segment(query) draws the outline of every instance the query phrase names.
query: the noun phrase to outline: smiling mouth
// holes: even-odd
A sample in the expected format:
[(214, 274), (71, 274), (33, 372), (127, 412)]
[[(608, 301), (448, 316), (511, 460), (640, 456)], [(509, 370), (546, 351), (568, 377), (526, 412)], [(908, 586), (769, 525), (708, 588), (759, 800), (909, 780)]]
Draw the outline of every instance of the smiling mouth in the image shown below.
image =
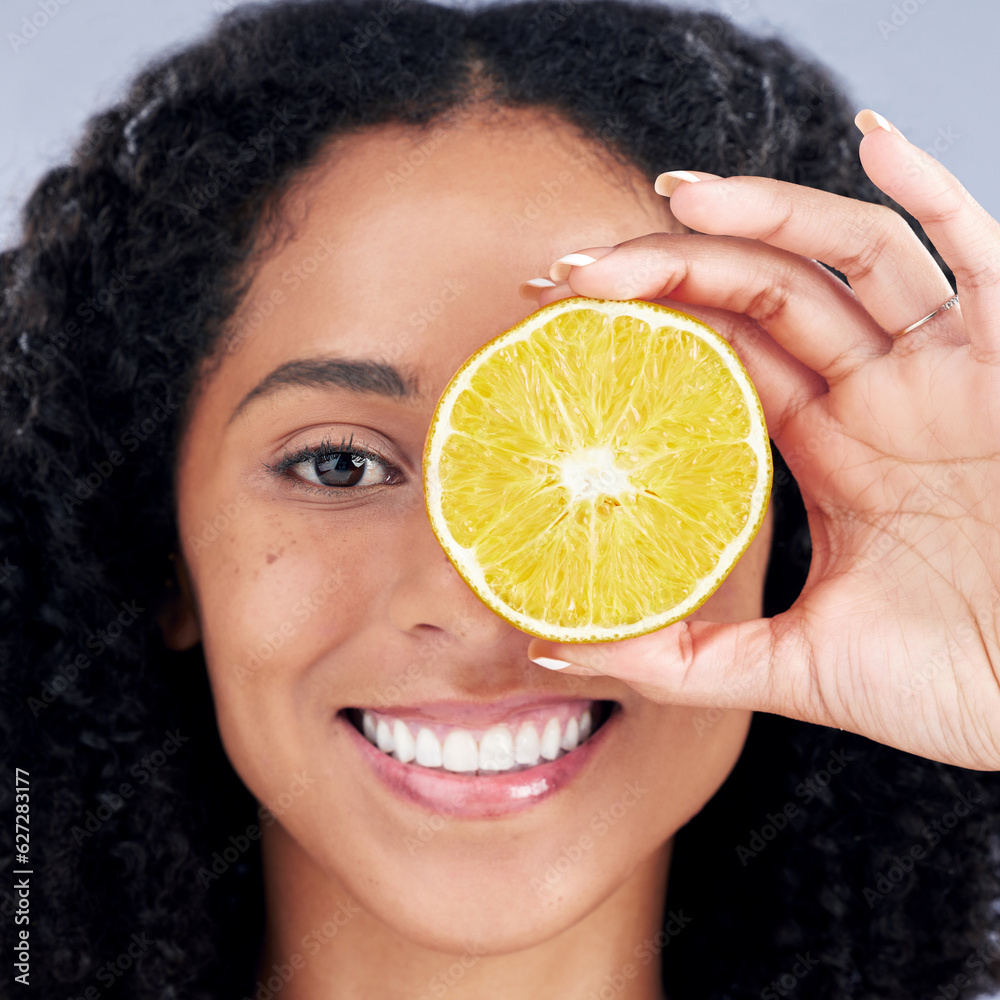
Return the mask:
[(574, 700), (541, 706), (513, 714), (502, 722), (486, 727), (472, 728), (442, 723), (416, 717), (405, 718), (367, 708), (346, 708), (340, 712), (373, 746), (402, 763), (435, 771), (478, 776), (492, 776), (528, 770), (571, 753), (594, 735), (621, 706), (618, 702), (606, 700)]

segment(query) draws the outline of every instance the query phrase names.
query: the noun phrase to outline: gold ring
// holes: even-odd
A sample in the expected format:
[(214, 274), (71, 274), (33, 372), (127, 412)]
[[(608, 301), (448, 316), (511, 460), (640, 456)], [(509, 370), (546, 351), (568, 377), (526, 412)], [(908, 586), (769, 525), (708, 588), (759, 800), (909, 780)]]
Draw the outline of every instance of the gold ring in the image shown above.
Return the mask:
[(890, 335), (894, 340), (914, 330), (924, 324), (928, 322), (940, 313), (952, 308), (959, 303), (959, 295), (956, 293), (939, 307), (930, 313), (899, 332)]

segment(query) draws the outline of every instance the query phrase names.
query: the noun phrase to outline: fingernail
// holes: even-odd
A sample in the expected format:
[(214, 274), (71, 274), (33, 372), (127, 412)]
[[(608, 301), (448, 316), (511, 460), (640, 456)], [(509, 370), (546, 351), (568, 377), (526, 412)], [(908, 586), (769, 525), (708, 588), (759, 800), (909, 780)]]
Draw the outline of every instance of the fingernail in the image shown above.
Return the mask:
[(863, 109), (855, 116), (855, 123), (865, 136), (877, 128), (890, 132), (894, 132), (904, 138), (903, 134), (882, 115), (870, 109)]
[(572, 665), (569, 661), (541, 656), (537, 657), (529, 657), (533, 662), (541, 666), (551, 670), (561, 670)]
[(552, 280), (557, 282), (564, 281), (568, 278), (572, 266), (585, 266), (592, 263), (616, 249), (612, 247), (601, 247), (593, 249), (590, 254), (578, 253), (571, 253), (557, 259), (550, 267), (549, 275)]
[(659, 194), (666, 197), (671, 197), (679, 184), (683, 182), (695, 183), (702, 179), (690, 172), (682, 170), (664, 172), (657, 176), (654, 183), (654, 190)]
[(533, 278), (521, 283), (519, 290), (521, 297), (532, 299), (537, 299), (539, 293), (542, 289), (555, 287), (555, 282), (549, 280), (545, 278)]

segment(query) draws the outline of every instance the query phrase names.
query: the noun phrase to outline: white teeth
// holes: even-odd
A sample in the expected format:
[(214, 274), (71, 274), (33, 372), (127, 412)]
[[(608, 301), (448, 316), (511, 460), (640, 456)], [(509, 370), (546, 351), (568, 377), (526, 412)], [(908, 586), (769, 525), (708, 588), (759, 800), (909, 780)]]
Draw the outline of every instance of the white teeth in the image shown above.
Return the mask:
[(395, 743), (393, 737), (390, 727), (385, 719), (380, 719), (377, 724), (377, 735), (376, 740), (378, 748), (386, 753), (392, 753), (395, 747)]
[(368, 710), (361, 711), (361, 728), (366, 738), (384, 752), (403, 762), (430, 768), (442, 768), (454, 772), (491, 774), (536, 766), (543, 761), (552, 761), (573, 750), (591, 735), (593, 723), (591, 710), (587, 708), (578, 717), (570, 716), (563, 727), (558, 716), (549, 718), (540, 737), (535, 722), (523, 722), (513, 736), (511, 726), (495, 725), (486, 730), (478, 741), (473, 733), (460, 727), (448, 727), (443, 743), (438, 734), (446, 727), (421, 725), (414, 739), (410, 725), (400, 719), (379, 716)]
[(479, 755), (479, 768), (483, 770), (505, 771), (514, 766), (514, 744), (509, 730), (503, 727), (498, 726), (490, 729), (484, 734), (480, 742)]
[(443, 745), (442, 764), (445, 769), (456, 772), (474, 772), (478, 767), (479, 752), (475, 739), (470, 733), (456, 727), (448, 734)]
[(394, 757), (405, 763), (413, 761), (416, 755), (415, 741), (405, 723), (398, 719), (394, 721), (393, 736), (395, 743)]
[(515, 755), (515, 762), (520, 765), (532, 766), (537, 765), (540, 755), (540, 743), (537, 729), (533, 723), (525, 723), (519, 729), (516, 740)]
[(557, 718), (550, 718), (545, 727), (541, 739), (540, 748), (541, 756), (550, 761), (555, 759), (559, 756), (560, 744), (560, 726)]
[(569, 718), (565, 731), (559, 746), (564, 750), (568, 752), (576, 748), (579, 742), (579, 725), (576, 718)]
[(442, 752), (440, 743), (436, 735), (428, 727), (423, 727), (419, 730), (416, 741), (415, 758), (418, 764), (427, 767), (440, 767), (442, 763)]

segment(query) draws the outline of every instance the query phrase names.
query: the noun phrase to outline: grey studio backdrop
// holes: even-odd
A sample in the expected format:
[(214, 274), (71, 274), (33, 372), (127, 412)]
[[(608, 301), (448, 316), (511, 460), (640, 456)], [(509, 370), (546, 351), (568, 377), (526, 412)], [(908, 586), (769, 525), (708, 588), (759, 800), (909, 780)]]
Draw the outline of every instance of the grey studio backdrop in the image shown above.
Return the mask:
[[(1000, 135), (994, 106), (1000, 93), (1000, 4), (993, 0), (696, 0), (678, 5), (717, 12), (759, 35), (778, 35), (833, 69), (857, 108), (869, 106), (891, 119), (909, 139), (939, 158), (994, 217), (1000, 216), (1000, 192), (995, 181)], [(88, 117), (124, 95), (129, 81), (149, 58), (202, 35), (218, 15), (239, 4), (237, 0), (0, 0), (0, 233), (0, 249), (18, 242), (20, 206), (46, 170), (66, 160)]]

